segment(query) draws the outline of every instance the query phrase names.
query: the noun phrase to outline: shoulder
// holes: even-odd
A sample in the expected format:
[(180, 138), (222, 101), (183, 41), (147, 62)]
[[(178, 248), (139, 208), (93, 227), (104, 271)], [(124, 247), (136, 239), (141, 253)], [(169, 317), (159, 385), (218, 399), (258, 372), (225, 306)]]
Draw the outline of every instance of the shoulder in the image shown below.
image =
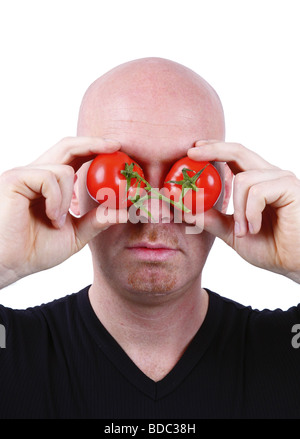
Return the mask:
[(300, 323), (300, 304), (293, 306), (287, 310), (277, 309), (272, 310), (268, 309), (259, 310), (242, 304), (231, 299), (222, 296), (208, 289), (206, 289), (209, 294), (210, 302), (213, 303), (214, 308), (218, 308), (224, 318), (235, 316), (238, 318), (243, 317), (247, 319), (250, 325), (279, 325), (294, 322)]
[(242, 338), (247, 346), (265, 346), (267, 350), (271, 348), (277, 349), (280, 345), (290, 349), (292, 337), (295, 335), (295, 328), (300, 328), (300, 305), (293, 306), (287, 310), (277, 309), (273, 310), (267, 309), (260, 310), (254, 309), (250, 306), (243, 305), (235, 301), (219, 295), (207, 289), (210, 299), (210, 312), (213, 316), (214, 325), (218, 325), (218, 332), (229, 336)]
[(25, 309), (13, 309), (6, 307), (0, 305), (0, 323), (5, 329), (8, 335), (13, 335), (22, 334), (23, 337), (30, 336), (32, 340), (34, 334), (40, 337), (43, 332), (60, 328), (69, 324), (75, 318), (78, 311), (78, 302), (81, 296), (86, 296), (89, 288), (87, 287), (77, 293), (69, 294), (64, 297), (45, 304)]

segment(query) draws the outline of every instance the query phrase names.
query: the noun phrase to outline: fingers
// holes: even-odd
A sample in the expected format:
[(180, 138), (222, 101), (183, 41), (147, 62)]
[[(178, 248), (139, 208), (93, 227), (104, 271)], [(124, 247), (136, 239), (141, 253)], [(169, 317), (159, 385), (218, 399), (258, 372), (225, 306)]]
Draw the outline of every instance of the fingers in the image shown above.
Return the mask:
[(262, 181), (253, 185), (249, 188), (245, 213), (248, 223), (249, 232), (252, 234), (257, 234), (261, 230), (262, 222), (262, 214), (267, 205), (274, 207), (275, 209), (286, 208), (286, 215), (288, 216), (289, 207), (296, 204), (298, 205), (298, 212), (300, 202), (299, 198), (300, 190), (300, 183), (291, 172), (281, 171), (278, 175), (276, 179)]
[(98, 154), (103, 153), (111, 153), (120, 149), (121, 145), (118, 141), (108, 139), (92, 137), (66, 137), (51, 148), (36, 160), (27, 166), (7, 171), (7, 175), (10, 182), (11, 193), (22, 195), (32, 204), (33, 200), (44, 197), (45, 201), (45, 211), (46, 215), (52, 223), (54, 227), (61, 228), (65, 223), (71, 203), (74, 186), (74, 173), (80, 168), (83, 163), (92, 159)]
[(120, 149), (121, 145), (118, 141), (108, 139), (92, 137), (66, 137), (51, 148), (31, 164), (32, 165), (37, 166), (51, 164), (63, 164), (72, 166), (75, 171), (76, 172), (84, 162), (88, 161), (95, 157), (95, 155), (102, 153), (111, 153)]
[(65, 221), (66, 217), (71, 201), (73, 192), (74, 172), (73, 167), (62, 165), (49, 165), (47, 166), (33, 167), (31, 166), (16, 168), (6, 172), (2, 177), (3, 183), (2, 187), (14, 197), (18, 197), (22, 196), (23, 200), (27, 200), (28, 207), (33, 205), (35, 201), (43, 197), (45, 200), (45, 214), (56, 228), (62, 227)]
[(237, 143), (222, 142), (214, 140), (203, 141), (199, 141), (195, 143), (195, 147), (188, 150), (188, 155), (191, 159), (201, 161), (203, 160), (208, 161), (222, 161), (226, 162), (234, 174), (247, 170), (262, 169), (276, 169), (276, 167), (266, 161), (256, 153)]
[[(72, 197), (74, 184), (74, 173), (81, 167), (83, 163), (92, 159), (98, 154), (103, 153), (111, 153), (117, 151), (122, 145), (117, 141), (108, 139), (92, 137), (65, 137), (28, 166), (32, 173), (33, 178), (34, 174), (36, 179), (29, 177), (29, 187), (35, 188), (37, 193), (39, 193), (45, 197), (46, 214), (54, 226), (58, 228), (63, 227), (66, 220)], [(39, 191), (37, 187), (39, 181), (43, 181), (42, 186), (43, 191)], [(42, 169), (45, 172), (41, 174)]]
[(254, 152), (237, 143), (232, 143), (215, 140), (203, 140), (195, 143), (195, 147), (188, 150), (188, 156), (195, 160), (219, 161), (226, 162), (235, 175), (233, 186), (233, 205), (234, 211), (233, 215), (223, 215), (215, 210), (210, 211), (206, 213), (204, 228), (208, 231), (221, 238), (229, 244), (234, 242), (234, 237), (242, 237), (248, 234), (257, 234), (261, 230), (263, 213), (267, 205), (269, 205), (276, 209), (282, 206), (293, 199), (292, 192), (292, 187), (296, 187), (295, 182), (296, 178), (291, 172), (282, 170), (268, 162)]
[[(38, 167), (29, 166), (13, 169), (4, 173), (1, 177), (1, 183), (0, 188), (5, 188), (6, 193), (13, 198), (13, 202), (20, 206), (20, 202), (25, 200), (27, 208), (33, 205), (43, 197), (45, 200), (45, 205), (44, 212), (52, 224), (56, 228), (62, 228), (66, 221), (73, 226), (78, 244), (81, 249), (86, 243), (100, 232), (114, 224), (127, 222), (128, 218), (127, 210), (119, 210), (107, 209), (103, 204), (89, 212), (81, 218), (77, 219), (68, 214), (72, 198), (74, 182), (74, 170), (71, 166), (63, 165), (42, 165)], [(41, 215), (43, 208), (39, 207), (38, 215)]]
[[(233, 191), (233, 199), (234, 211), (233, 215), (225, 215), (213, 209), (205, 213), (204, 224), (204, 229), (225, 241), (228, 245), (233, 246), (235, 241), (235, 237), (242, 238), (248, 234), (253, 235), (257, 234), (261, 231), (262, 225), (263, 212), (268, 205), (275, 209), (279, 209), (283, 207), (292, 206), (292, 204), (298, 203), (298, 210), (300, 213), (300, 203), (299, 199), (300, 189), (300, 182), (291, 172), (279, 170), (267, 170), (263, 172), (259, 171), (250, 171), (239, 174), (240, 178), (236, 178)], [(274, 218), (276, 218), (276, 213), (274, 213)]]
[(273, 192), (275, 199), (278, 195), (278, 180), (280, 180), (291, 175), (290, 171), (286, 171), (275, 169), (266, 169), (262, 170), (256, 170), (239, 173), (235, 178), (233, 186), (233, 204), (234, 208), (235, 236), (240, 237), (245, 236), (248, 232), (253, 233), (258, 233), (261, 226), (262, 213), (266, 205), (267, 204), (274, 203), (270, 192)]
[(78, 250), (80, 250), (91, 240), (95, 237), (101, 232), (107, 229), (111, 226), (115, 224), (126, 223), (128, 220), (128, 212), (126, 209), (122, 209), (118, 210), (110, 209), (102, 205), (90, 211), (81, 218), (77, 219), (73, 219), (74, 225), (75, 234), (77, 245)]
[(221, 239), (227, 244), (231, 247), (234, 247), (235, 238), (234, 229), (234, 224), (233, 215), (222, 214), (222, 213), (213, 208), (206, 212), (204, 216), (204, 230)]

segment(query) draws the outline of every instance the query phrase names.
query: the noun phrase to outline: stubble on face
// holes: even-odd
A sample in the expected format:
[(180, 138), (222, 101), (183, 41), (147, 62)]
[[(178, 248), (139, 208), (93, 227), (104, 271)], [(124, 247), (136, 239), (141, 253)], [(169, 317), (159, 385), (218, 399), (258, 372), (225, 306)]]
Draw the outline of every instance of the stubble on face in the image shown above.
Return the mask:
[[(177, 284), (177, 275), (178, 267), (174, 262), (139, 262), (135, 268), (128, 267), (128, 277), (127, 279), (129, 287), (134, 291), (142, 289), (144, 293), (155, 295), (163, 295), (174, 289)], [(172, 235), (165, 229), (152, 227), (145, 232), (142, 227), (137, 227), (132, 229), (129, 239), (129, 245), (144, 240), (150, 243), (161, 242), (173, 248), (177, 248), (179, 243), (178, 237)]]
[(171, 264), (152, 262), (144, 262), (134, 269), (129, 266), (127, 271), (128, 275), (127, 282), (131, 291), (138, 291), (141, 293), (151, 294), (153, 296), (165, 295), (166, 294), (173, 291), (177, 283), (176, 267)]
[[(125, 297), (130, 298), (136, 302), (144, 301), (145, 303), (160, 303), (175, 297), (188, 287), (198, 282), (207, 254), (212, 243), (210, 235), (203, 233), (196, 238), (184, 235), (185, 226), (173, 224), (129, 224), (113, 226), (98, 236), (91, 246), (95, 271), (99, 276), (98, 285), (106, 285)], [(143, 242), (166, 245), (177, 250), (175, 255), (165, 261), (156, 261), (136, 259), (127, 248)], [(151, 302), (151, 298), (156, 299)]]

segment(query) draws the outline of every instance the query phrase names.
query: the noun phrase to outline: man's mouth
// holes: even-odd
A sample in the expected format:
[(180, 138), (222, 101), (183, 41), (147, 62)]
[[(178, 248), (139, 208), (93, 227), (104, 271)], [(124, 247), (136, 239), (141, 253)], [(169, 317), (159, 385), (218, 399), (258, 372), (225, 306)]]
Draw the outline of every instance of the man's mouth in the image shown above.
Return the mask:
[(133, 244), (126, 247), (126, 250), (138, 260), (153, 262), (163, 262), (177, 255), (179, 251), (177, 248), (167, 245), (163, 243), (138, 242)]

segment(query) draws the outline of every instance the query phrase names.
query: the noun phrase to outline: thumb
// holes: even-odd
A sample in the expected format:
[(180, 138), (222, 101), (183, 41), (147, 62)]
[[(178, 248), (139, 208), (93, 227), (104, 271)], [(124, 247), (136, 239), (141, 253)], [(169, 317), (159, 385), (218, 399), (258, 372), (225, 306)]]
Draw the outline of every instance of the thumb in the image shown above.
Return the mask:
[(128, 220), (128, 213), (126, 209), (122, 209), (118, 210), (108, 208), (101, 205), (93, 209), (80, 218), (74, 219), (74, 228), (78, 249), (81, 250), (86, 244), (100, 233), (110, 227), (111, 225), (121, 223), (126, 223)]
[(217, 210), (212, 208), (204, 214), (204, 230), (223, 240), (227, 244), (231, 247), (233, 247), (234, 241), (234, 224), (233, 215), (223, 214)]

